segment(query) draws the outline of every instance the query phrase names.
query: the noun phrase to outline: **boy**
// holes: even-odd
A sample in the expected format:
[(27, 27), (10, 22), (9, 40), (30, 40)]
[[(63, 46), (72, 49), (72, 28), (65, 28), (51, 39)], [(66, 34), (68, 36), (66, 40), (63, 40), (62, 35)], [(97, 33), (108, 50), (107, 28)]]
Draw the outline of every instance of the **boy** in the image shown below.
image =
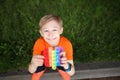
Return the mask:
[(32, 80), (39, 80), (39, 79), (42, 75), (45, 72), (46, 68), (44, 65), (44, 57), (42, 53), (45, 48), (61, 46), (64, 50), (64, 51), (60, 53), (61, 58), (60, 59), (61, 64), (57, 68), (58, 71), (64, 80), (70, 80), (70, 76), (72, 76), (75, 72), (73, 60), (73, 51), (71, 42), (66, 38), (63, 36), (61, 36), (61, 35), (63, 31), (63, 24), (61, 18), (57, 16), (51, 14), (49, 15), (45, 15), (45, 16), (41, 18), (40, 23), (39, 22), (40, 29), (39, 31), (42, 37), (39, 38), (35, 43), (33, 49), (33, 56), (31, 60), (31, 63), (29, 65), (29, 72), (33, 74), (32, 76)]

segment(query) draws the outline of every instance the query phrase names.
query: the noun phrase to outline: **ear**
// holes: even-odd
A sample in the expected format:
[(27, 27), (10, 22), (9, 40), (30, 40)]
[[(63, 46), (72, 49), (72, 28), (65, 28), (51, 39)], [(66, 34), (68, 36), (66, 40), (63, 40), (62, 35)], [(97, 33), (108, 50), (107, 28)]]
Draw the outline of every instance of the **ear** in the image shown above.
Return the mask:
[(39, 30), (40, 35), (43, 36), (43, 32), (42, 34), (41, 30)]
[(63, 32), (63, 27), (61, 27), (60, 30), (60, 34), (64, 33)]

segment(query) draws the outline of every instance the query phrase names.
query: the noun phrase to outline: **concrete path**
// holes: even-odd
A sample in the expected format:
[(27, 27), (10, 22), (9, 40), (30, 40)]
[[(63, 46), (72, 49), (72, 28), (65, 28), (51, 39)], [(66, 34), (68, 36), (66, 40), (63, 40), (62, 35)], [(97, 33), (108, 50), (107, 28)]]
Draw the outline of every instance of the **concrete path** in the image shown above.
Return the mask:
[[(120, 63), (91, 63), (89, 64), (77, 64), (75, 65), (76, 69), (76, 71), (75, 75), (71, 77), (71, 80), (77, 80), (89, 78), (96, 78), (107, 77), (111, 77), (120, 76)], [(21, 73), (19, 74), (20, 73), (9, 75), (11, 74), (0, 74), (0, 80), (31, 80), (31, 74), (30, 74), (26, 72), (25, 71), (22, 75)], [(49, 72), (45, 73), (41, 80), (63, 80), (60, 75), (56, 72), (51, 72), (47, 71)]]

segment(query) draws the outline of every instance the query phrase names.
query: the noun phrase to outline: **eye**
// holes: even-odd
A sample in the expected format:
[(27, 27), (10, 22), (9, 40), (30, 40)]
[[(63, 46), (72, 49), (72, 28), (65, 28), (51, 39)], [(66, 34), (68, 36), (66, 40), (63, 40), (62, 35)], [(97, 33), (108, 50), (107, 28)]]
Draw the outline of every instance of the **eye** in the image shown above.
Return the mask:
[(48, 32), (48, 30), (44, 30), (44, 32)]
[(53, 31), (57, 31), (57, 29), (53, 29)]

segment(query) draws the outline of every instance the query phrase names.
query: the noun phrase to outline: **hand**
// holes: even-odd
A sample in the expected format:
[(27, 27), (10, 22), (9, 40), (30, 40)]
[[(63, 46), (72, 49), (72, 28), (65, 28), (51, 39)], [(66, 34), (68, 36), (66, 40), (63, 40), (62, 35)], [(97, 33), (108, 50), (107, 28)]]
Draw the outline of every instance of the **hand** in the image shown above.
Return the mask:
[(35, 55), (32, 57), (31, 64), (35, 66), (35, 67), (42, 66), (43, 66), (44, 60), (43, 61), (44, 57), (45, 56), (39, 55)]
[(63, 67), (65, 68), (63, 69), (68, 69), (68, 63), (66, 62), (68, 62), (66, 57), (66, 53), (65, 52), (61, 52), (60, 55), (61, 59), (60, 57), (61, 65)]

